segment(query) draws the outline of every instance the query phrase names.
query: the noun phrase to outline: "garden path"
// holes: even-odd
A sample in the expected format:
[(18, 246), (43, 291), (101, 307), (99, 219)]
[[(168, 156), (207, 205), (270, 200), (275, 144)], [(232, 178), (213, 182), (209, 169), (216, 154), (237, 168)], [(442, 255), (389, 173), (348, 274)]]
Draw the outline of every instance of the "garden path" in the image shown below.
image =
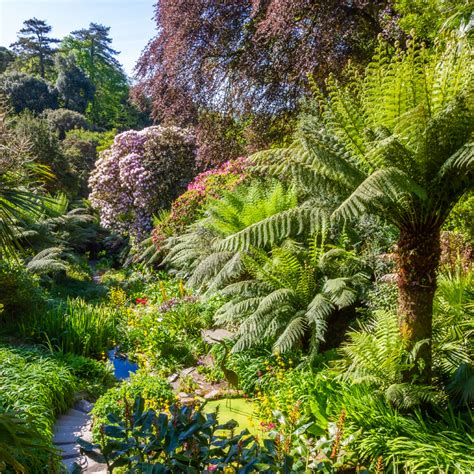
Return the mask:
[(54, 427), (54, 431), (53, 444), (60, 450), (63, 463), (69, 472), (80, 473), (107, 473), (107, 468), (105, 464), (98, 463), (81, 454), (79, 445), (76, 440), (80, 437), (85, 440), (91, 442), (92, 440), (90, 411), (94, 405), (84, 400), (81, 400), (65, 414), (58, 418)]

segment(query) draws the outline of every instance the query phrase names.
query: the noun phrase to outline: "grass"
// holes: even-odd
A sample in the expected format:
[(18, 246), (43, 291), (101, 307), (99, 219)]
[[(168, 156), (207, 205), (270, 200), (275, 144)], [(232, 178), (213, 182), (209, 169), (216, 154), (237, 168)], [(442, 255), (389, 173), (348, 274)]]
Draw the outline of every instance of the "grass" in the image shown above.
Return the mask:
[(69, 299), (65, 302), (49, 308), (46, 312), (34, 315), (21, 324), (20, 328), (22, 336), (28, 338), (34, 342), (46, 344), (50, 347), (65, 353), (69, 352), (86, 356), (99, 356), (111, 346), (115, 338), (117, 322), (119, 318), (119, 314), (117, 310), (103, 304), (97, 305), (91, 305), (80, 299)]

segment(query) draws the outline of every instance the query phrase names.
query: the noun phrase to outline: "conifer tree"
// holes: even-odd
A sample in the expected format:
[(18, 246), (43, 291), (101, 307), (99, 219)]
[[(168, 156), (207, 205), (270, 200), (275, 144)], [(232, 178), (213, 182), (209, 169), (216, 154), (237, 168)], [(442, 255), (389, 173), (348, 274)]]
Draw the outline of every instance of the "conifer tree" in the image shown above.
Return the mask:
[(48, 36), (52, 29), (44, 20), (40, 20), (36, 18), (25, 20), (24, 26), (19, 32), (17, 41), (11, 45), (14, 51), (20, 56), (20, 60), (29, 66), (29, 72), (37, 73), (44, 79), (47, 72), (53, 65), (53, 56), (57, 50), (52, 46), (60, 40)]

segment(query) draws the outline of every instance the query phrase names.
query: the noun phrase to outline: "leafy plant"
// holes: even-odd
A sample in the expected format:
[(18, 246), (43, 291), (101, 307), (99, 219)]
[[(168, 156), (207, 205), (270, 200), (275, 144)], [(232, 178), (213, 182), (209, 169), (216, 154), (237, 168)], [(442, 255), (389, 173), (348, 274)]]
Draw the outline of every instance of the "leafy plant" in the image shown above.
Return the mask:
[(46, 343), (52, 347), (60, 350), (65, 353), (70, 352), (82, 355), (100, 355), (111, 346), (116, 336), (116, 327), (120, 314), (117, 309), (104, 305), (91, 305), (80, 299), (70, 299), (65, 303), (61, 303), (48, 309), (43, 313), (33, 315), (22, 323), (20, 327), (23, 335), (39, 342)]
[(189, 231), (170, 241), (170, 252), (165, 261), (170, 263), (172, 267), (179, 269), (179, 275), (189, 276), (188, 284), (193, 287), (200, 287), (208, 290), (208, 295), (241, 276), (243, 270), (242, 253), (223, 251), (218, 248), (224, 238), (237, 233), (243, 229), (267, 217), (297, 206), (297, 195), (294, 189), (288, 189), (279, 182), (254, 182), (247, 185), (242, 185), (231, 192), (225, 192), (221, 198), (212, 200), (206, 211), (207, 217), (193, 225)]
[(131, 405), (136, 397), (140, 397), (145, 400), (146, 407), (158, 410), (167, 409), (175, 400), (175, 396), (170, 385), (164, 378), (151, 374), (144, 370), (140, 370), (131, 376), (130, 380), (124, 382), (120, 385), (109, 390), (98, 399), (95, 404), (92, 413), (94, 421), (93, 432), (94, 440), (102, 442), (100, 434), (100, 427), (106, 422), (110, 413), (115, 417), (124, 418), (126, 414), (126, 408)]
[[(264, 169), (278, 175), (290, 171), (306, 186), (312, 195), (326, 193), (340, 196), (341, 203), (334, 213), (333, 218), (350, 219), (368, 213), (378, 215), (396, 227), (400, 231), (397, 245), (399, 300), (398, 312), (402, 332), (412, 348), (422, 340), (428, 341), (418, 352), (417, 357), (424, 360), (424, 376), (429, 380), (431, 368), (432, 303), (436, 287), (436, 275), (440, 254), (439, 236), (441, 227), (455, 204), (472, 186), (473, 154), (472, 132), (473, 116), (472, 97), (467, 93), (471, 80), (471, 50), (468, 25), (447, 37), (441, 38), (437, 49), (431, 53), (412, 39), (405, 50), (398, 48), (394, 51), (381, 42), (371, 64), (362, 78), (355, 70), (348, 70), (352, 77), (345, 85), (330, 77), (326, 84), (328, 96), (317, 93), (317, 112), (313, 115), (303, 115), (293, 145), (285, 149), (274, 149), (258, 154), (250, 159), (263, 164)], [(310, 217), (315, 211), (303, 206), (259, 222), (223, 241), (219, 250), (230, 252), (245, 249), (257, 241), (264, 245), (277, 235), (281, 237), (320, 225), (318, 220)]]
[(303, 347), (305, 351), (314, 354), (317, 350), (331, 324), (331, 318), (335, 313), (356, 303), (367, 277), (363, 272), (363, 263), (353, 252), (337, 247), (327, 249), (324, 236), (315, 236), (311, 241), (309, 250), (297, 246), (273, 247), (270, 257), (263, 251), (255, 249), (243, 258), (244, 266), (253, 278), (233, 283), (221, 291), (223, 295), (231, 296), (230, 301), (223, 305), (216, 313), (216, 323), (221, 324), (233, 324), (238, 326), (234, 350), (239, 351), (265, 340), (273, 341), (273, 351), (284, 352), (297, 347)]
[(59, 464), (59, 457), (55, 449), (50, 446), (29, 423), (10, 414), (4, 413), (0, 413), (0, 470), (7, 473), (10, 467), (17, 473), (22, 473), (34, 472), (35, 469), (39, 469), (46, 468), (53, 469)]
[(83, 448), (90, 456), (100, 449), (110, 470), (125, 465), (128, 472), (161, 472), (165, 473), (182, 472), (204, 472), (222, 471), (227, 468), (244, 472), (290, 472), (292, 461), (290, 457), (283, 455), (280, 460), (276, 442), (265, 439), (262, 449), (246, 429), (239, 434), (235, 434), (236, 424), (233, 420), (219, 426), (216, 413), (203, 414), (201, 410), (194, 410), (189, 407), (171, 406), (168, 414), (145, 409), (145, 399), (137, 397), (132, 407), (127, 401), (124, 418), (108, 415), (109, 423), (101, 428), (102, 446), (80, 441)]
[(29, 422), (32, 426), (36, 428), (45, 441), (49, 442), (52, 435), (52, 428), (57, 415), (68, 408), (72, 401), (74, 392), (77, 386), (77, 381), (67, 367), (37, 349), (7, 346), (3, 345), (0, 349), (0, 408), (2, 412), (8, 411), (15, 412), (18, 417)]

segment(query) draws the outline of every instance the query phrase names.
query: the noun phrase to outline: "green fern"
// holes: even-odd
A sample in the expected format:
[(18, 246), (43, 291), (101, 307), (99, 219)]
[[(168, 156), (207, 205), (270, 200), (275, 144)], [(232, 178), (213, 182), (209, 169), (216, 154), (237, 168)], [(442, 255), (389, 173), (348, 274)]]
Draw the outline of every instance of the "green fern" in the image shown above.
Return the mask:
[(237, 280), (245, 270), (241, 259), (248, 248), (244, 249), (235, 248), (228, 243), (232, 237), (259, 223), (264, 222), (273, 215), (285, 212), (297, 205), (297, 197), (294, 189), (286, 189), (280, 182), (255, 182), (248, 185), (241, 185), (231, 193), (225, 193), (222, 198), (211, 201), (206, 213), (205, 218), (189, 227), (188, 232), (168, 240), (169, 253), (165, 260), (180, 276), (188, 279), (188, 284), (194, 287), (204, 289), (211, 293)]
[[(324, 339), (332, 314), (355, 303), (366, 282), (366, 275), (360, 272), (364, 263), (359, 260), (360, 268), (340, 264), (344, 254), (345, 258), (353, 259), (352, 252), (343, 250), (339, 253), (331, 249), (327, 251), (321, 243), (313, 245), (318, 239), (312, 237), (309, 250), (294, 245), (274, 247), (269, 254), (261, 249), (252, 249), (241, 257), (247, 273), (253, 278), (232, 284), (222, 290), (222, 294), (232, 296), (231, 300), (220, 308), (216, 314), (216, 324), (229, 325), (237, 328), (236, 341), (233, 350), (238, 351), (248, 348), (265, 340), (272, 341), (274, 351), (284, 352), (297, 347), (302, 347), (310, 353), (316, 353), (319, 345)], [(330, 265), (331, 259), (338, 260), (339, 264)]]

